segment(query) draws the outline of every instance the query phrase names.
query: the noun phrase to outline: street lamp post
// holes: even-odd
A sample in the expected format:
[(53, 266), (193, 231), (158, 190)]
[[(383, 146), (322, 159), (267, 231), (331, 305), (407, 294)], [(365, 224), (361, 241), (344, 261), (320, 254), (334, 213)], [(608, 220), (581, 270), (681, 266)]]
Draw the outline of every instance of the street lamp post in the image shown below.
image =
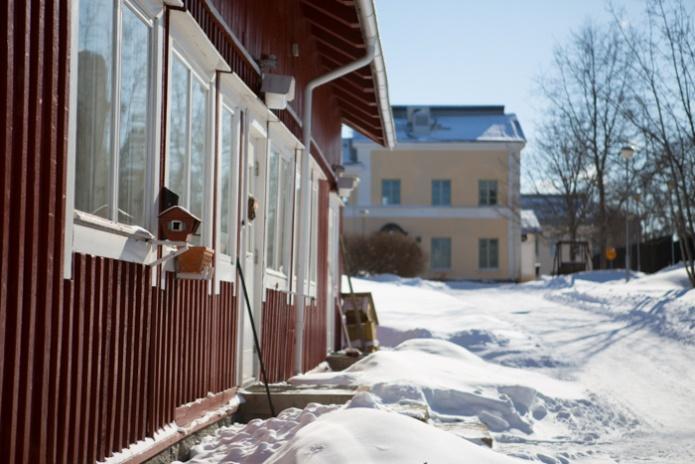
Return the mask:
[(625, 279), (627, 283), (630, 279), (630, 258), (629, 227), (629, 197), (630, 199), (629, 190), (629, 163), (635, 153), (635, 149), (630, 145), (626, 145), (621, 148), (620, 153), (621, 157), (625, 160), (625, 178), (626, 190), (625, 213)]

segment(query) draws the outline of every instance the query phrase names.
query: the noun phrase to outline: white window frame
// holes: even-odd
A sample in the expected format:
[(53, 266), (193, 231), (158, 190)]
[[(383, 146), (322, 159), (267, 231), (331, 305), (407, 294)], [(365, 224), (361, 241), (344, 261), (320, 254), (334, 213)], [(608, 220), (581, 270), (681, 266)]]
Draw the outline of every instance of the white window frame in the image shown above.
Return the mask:
[[(451, 207), (452, 205), (451, 179), (432, 179), (431, 184), (431, 202), (432, 206), (437, 207)], [(441, 202), (444, 189), (443, 188), (444, 185), (448, 185), (448, 202), (444, 203)], [(435, 190), (437, 191), (439, 202), (435, 203)], [(435, 185), (438, 187), (435, 189)]]
[[(270, 157), (266, 162), (266, 204), (264, 210), (266, 216), (264, 242), (264, 267), (265, 271), (264, 286), (268, 288), (285, 291), (289, 290), (290, 277), (292, 273), (292, 252), (293, 248), (292, 237), (292, 229), (295, 221), (293, 214), (297, 213), (294, 203), (294, 198), (290, 197), (284, 208), (288, 208), (288, 215), (283, 218), (277, 217), (275, 238), (277, 243), (277, 239), (287, 240), (282, 258), (287, 267), (284, 272), (269, 267), (269, 259), (267, 251), (267, 241), (269, 237), (269, 228), (268, 214), (270, 205), (268, 204), (270, 183)], [(276, 127), (280, 124), (271, 124), (269, 134), (269, 144), (268, 157), (273, 152), (279, 156), (278, 163), (278, 169), (279, 181), (281, 174), (281, 166), (283, 161), (287, 162), (288, 171), (289, 175), (295, 172), (295, 163), (294, 156), (299, 142), (291, 135), (283, 132), (281, 128)], [(278, 202), (283, 201), (282, 192), (283, 183), (278, 184)], [(290, 182), (295, 183), (297, 178), (289, 177), (282, 182)], [(296, 188), (296, 183), (290, 187), (290, 192), (294, 192)], [(285, 235), (280, 237), (277, 232), (284, 230)], [(282, 220), (287, 222), (281, 224)]]
[(236, 275), (235, 261), (239, 251), (237, 247), (238, 228), (239, 176), (239, 159), (241, 151), (241, 139), (240, 117), (241, 111), (235, 101), (228, 96), (227, 92), (221, 89), (218, 95), (218, 117), (219, 125), (217, 129), (218, 151), (216, 155), (218, 166), (221, 166), (222, 156), (223, 123), (223, 113), (228, 110), (232, 116), (232, 142), (231, 173), (229, 181), (229, 198), (223, 198), (222, 194), (223, 190), (221, 167), (217, 173), (217, 208), (215, 212), (216, 222), (216, 237), (215, 250), (221, 250), (222, 240), (222, 201), (229, 201), (228, 235), (227, 240), (228, 253), (215, 252), (217, 288), (219, 281), (234, 282)]
[(449, 244), (449, 266), (445, 267), (436, 267), (432, 265), (434, 264), (432, 261), (430, 262), (431, 270), (435, 272), (438, 271), (449, 271), (452, 269), (453, 253), (453, 240), (449, 237), (431, 237), (430, 239), (431, 257), (431, 261), (434, 257), (434, 240), (447, 240), (448, 238)]
[[(200, 246), (212, 247), (212, 215), (214, 190), (213, 189), (214, 151), (215, 129), (214, 125), (215, 103), (215, 71), (203, 67), (199, 61), (182, 45), (182, 39), (173, 28), (170, 34), (171, 39), (169, 52), (168, 89), (172, 88), (172, 71), (174, 58), (178, 59), (188, 68), (190, 75), (188, 94), (188, 123), (190, 127), (192, 116), (192, 99), (193, 79), (197, 79), (207, 90), (206, 102), (207, 106), (206, 116), (206, 133), (204, 153), (205, 161), (204, 171), (205, 175), (203, 194), (203, 214), (201, 218)], [(168, 186), (168, 171), (170, 155), (169, 139), (170, 124), (167, 122), (166, 159), (164, 177), (166, 186)], [(188, 136), (188, 147), (187, 151), (189, 167), (191, 159), (191, 135), (189, 131)], [(190, 169), (187, 169), (188, 187), (190, 192)], [(183, 192), (174, 192), (184, 197)], [(167, 97), (171, 98), (171, 91)], [(170, 108), (169, 101), (166, 107)]]
[[(159, 173), (159, 153), (161, 118), (161, 81), (163, 37), (162, 3), (154, 0), (114, 0), (114, 34), (112, 80), (112, 101), (119, 101), (120, 69), (121, 65), (120, 40), (123, 8), (128, 8), (149, 27), (149, 61), (148, 104), (147, 165), (145, 193), (145, 207), (146, 227), (119, 223), (113, 217), (109, 219), (75, 209), (75, 192), (77, 141), (77, 109), (79, 38), (79, 2), (89, 0), (72, 0), (71, 5), (71, 32), (70, 99), (68, 123), (68, 148), (64, 247), (63, 277), (69, 280), (72, 276), (72, 253), (82, 253), (139, 263), (150, 262), (156, 254), (156, 247), (148, 243), (154, 236), (151, 231), (157, 231), (158, 225), (155, 203), (157, 196)], [(111, 167), (111, 191), (118, 175), (118, 152), (117, 148), (120, 120), (114, 105), (111, 124), (113, 134), (111, 142), (114, 161)], [(108, 201), (117, 203), (117, 197), (110, 193)]]
[[(478, 189), (479, 199), (478, 203), (480, 207), (495, 207), (500, 204), (499, 193), (499, 183), (497, 179), (478, 179)], [(495, 203), (490, 203), (490, 192), (494, 190), (489, 187), (494, 184), (495, 199)], [(485, 185), (485, 190), (484, 188), (485, 196), (481, 195), (483, 189), (483, 185)]]
[[(399, 178), (382, 178), (381, 181), (381, 205), (386, 206), (400, 206), (402, 203), (401, 192), (402, 194), (402, 180)], [(398, 202), (393, 202), (387, 200), (387, 196), (385, 194), (385, 188), (387, 181), (389, 184), (387, 185), (393, 186), (398, 185)], [(393, 188), (389, 187), (389, 200), (390, 200)]]
[(318, 225), (319, 205), (319, 182), (326, 179), (321, 169), (312, 157), (311, 185), (312, 187), (311, 193), (310, 228), (310, 242), (307, 271), (308, 271), (307, 278), (309, 282), (308, 288), (305, 294), (310, 297), (317, 298), (318, 266), (318, 235), (319, 229)]
[[(500, 255), (501, 257), (500, 249), (500, 239), (495, 237), (480, 237), (478, 240), (478, 267), (479, 271), (484, 272), (494, 272), (499, 271), (500, 267)], [(488, 244), (487, 249), (488, 256), (485, 258), (489, 265), (489, 245), (492, 240), (497, 241), (497, 265), (494, 267), (484, 267), (480, 266), (481, 241), (486, 240)]]

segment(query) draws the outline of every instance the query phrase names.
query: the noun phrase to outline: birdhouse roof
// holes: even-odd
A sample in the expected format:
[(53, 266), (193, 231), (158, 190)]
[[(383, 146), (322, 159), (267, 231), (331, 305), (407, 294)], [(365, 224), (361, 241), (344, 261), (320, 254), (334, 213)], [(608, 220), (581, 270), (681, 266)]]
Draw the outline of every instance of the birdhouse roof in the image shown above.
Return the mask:
[(202, 221), (187, 209), (179, 205), (175, 205), (168, 208), (161, 213), (160, 212), (160, 217), (166, 218), (170, 217), (174, 218), (181, 215), (185, 215), (188, 218), (199, 223)]

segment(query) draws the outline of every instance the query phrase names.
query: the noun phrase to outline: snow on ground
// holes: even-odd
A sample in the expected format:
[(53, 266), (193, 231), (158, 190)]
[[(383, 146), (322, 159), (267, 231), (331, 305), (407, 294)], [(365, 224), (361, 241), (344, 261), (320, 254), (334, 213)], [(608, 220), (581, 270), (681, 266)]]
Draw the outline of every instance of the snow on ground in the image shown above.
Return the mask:
[[(487, 285), (464, 282), (444, 283), (384, 276), (352, 280), (357, 291), (372, 291), (381, 321), (379, 336), (383, 345), (394, 347), (411, 338), (434, 338), (447, 340), (478, 355), (487, 362), (539, 373), (574, 384), (584, 390), (584, 398), (576, 403), (560, 403), (536, 384), (536, 401), (555, 402), (556, 413), (537, 421), (531, 416), (520, 416), (532, 427), (532, 433), (514, 427), (494, 433), (500, 451), (548, 462), (560, 462), (568, 457), (576, 462), (695, 462), (695, 290), (690, 290), (684, 268), (675, 267), (650, 276), (637, 275), (626, 285), (623, 271), (598, 271), (563, 277), (548, 278), (520, 285), (506, 284)], [(569, 423), (566, 434), (557, 434), (558, 428)]]
[(290, 464), (309, 462), (331, 464), (368, 463), (388, 463), (399, 464), (405, 462), (426, 463), (521, 464), (517, 460), (464, 440), (449, 432), (441, 430), (407, 416), (387, 411), (373, 395), (367, 392), (360, 392), (345, 406), (310, 404), (302, 410), (295, 408), (286, 409), (275, 418), (265, 420), (255, 419), (246, 424), (237, 424), (219, 429), (213, 435), (206, 438), (192, 450), (191, 464), (224, 463), (239, 463), (254, 464), (267, 463)]
[[(636, 275), (626, 284), (622, 271), (605, 271), (550, 278), (524, 284), (445, 283), (385, 276), (352, 280), (356, 291), (372, 291), (380, 320), (379, 337), (384, 348), (340, 373), (318, 369), (290, 381), (304, 384), (360, 385), (362, 390), (347, 406), (309, 406), (304, 410), (288, 409), (277, 418), (224, 428), (196, 448), (195, 463), (230, 462), (372, 462), (516, 462), (517, 458), (544, 463), (694, 463), (695, 455), (695, 290), (689, 290), (684, 269), (675, 267), (653, 275)], [(468, 442), (443, 429), (474, 419), (486, 424), (495, 438), (494, 452)], [(412, 407), (429, 409), (429, 425), (397, 413)]]

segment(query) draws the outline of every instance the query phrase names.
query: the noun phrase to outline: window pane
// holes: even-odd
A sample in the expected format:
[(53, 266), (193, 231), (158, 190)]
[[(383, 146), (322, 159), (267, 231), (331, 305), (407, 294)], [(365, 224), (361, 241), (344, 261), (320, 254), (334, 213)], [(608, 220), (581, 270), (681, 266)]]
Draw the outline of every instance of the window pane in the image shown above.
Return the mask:
[(130, 224), (145, 225), (145, 200), (147, 143), (148, 139), (147, 126), (148, 122), (149, 44), (149, 27), (138, 18), (129, 8), (124, 7), (122, 16), (120, 107), (118, 202), (118, 221)]
[(484, 269), (488, 267), (488, 261), (487, 257), (488, 253), (488, 244), (486, 239), (479, 239), (479, 268)]
[(491, 205), (496, 205), (497, 203), (497, 181), (489, 181), (489, 185), (488, 187), (489, 191), (488, 196), (488, 204)]
[(382, 205), (400, 205), (400, 180), (384, 179), (382, 182)]
[(292, 195), (293, 179), (292, 172), (289, 161), (282, 159), (281, 164), (281, 169), (280, 174), (282, 182), (282, 197), (280, 201), (283, 206), (283, 214), (280, 220), (281, 221), (279, 239), (279, 270), (285, 274), (289, 266), (289, 257), (287, 252), (291, 238), (292, 212)]
[(203, 218), (204, 191), (206, 159), (207, 119), (207, 89), (199, 80), (194, 78), (192, 82), (191, 109), (191, 143), (190, 180), (190, 193), (188, 204), (190, 211), (199, 218)]
[(314, 181), (314, 190), (312, 196), (312, 207), (311, 211), (312, 213), (311, 217), (312, 225), (312, 236), (311, 244), (312, 248), (311, 253), (311, 260), (310, 264), (311, 270), (310, 279), (312, 282), (316, 282), (317, 268), (317, 253), (318, 213), (318, 190), (316, 187), (316, 181)]
[(450, 206), (451, 202), (450, 180), (432, 180), (432, 202), (433, 206)]
[(451, 238), (432, 238), (431, 243), (431, 267), (434, 269), (449, 269), (451, 266)]
[(272, 150), (269, 157), (268, 170), (268, 188), (267, 211), (267, 233), (266, 246), (267, 266), (272, 269), (277, 269), (277, 264), (275, 255), (276, 249), (275, 244), (276, 240), (277, 220), (278, 196), (278, 175), (279, 155)]
[(80, 1), (79, 10), (79, 38), (77, 102), (76, 165), (75, 188), (75, 208), (107, 218), (113, 217), (109, 206), (112, 171), (111, 147), (112, 135), (112, 108), (113, 16), (113, 0)]
[(231, 180), (233, 153), (233, 115), (228, 109), (223, 107), (221, 124), (222, 130), (221, 138), (220, 169), (221, 194), (220, 203), (220, 252), (224, 254), (229, 254), (230, 248), (230, 206), (234, 200), (231, 194)]
[(488, 260), (489, 268), (495, 269), (498, 268), (498, 239), (494, 239), (489, 241), (489, 258)]
[(188, 142), (188, 103), (189, 71), (176, 55), (173, 56), (169, 93), (169, 148), (167, 159), (167, 187), (180, 196), (180, 204), (187, 205), (187, 164)]

